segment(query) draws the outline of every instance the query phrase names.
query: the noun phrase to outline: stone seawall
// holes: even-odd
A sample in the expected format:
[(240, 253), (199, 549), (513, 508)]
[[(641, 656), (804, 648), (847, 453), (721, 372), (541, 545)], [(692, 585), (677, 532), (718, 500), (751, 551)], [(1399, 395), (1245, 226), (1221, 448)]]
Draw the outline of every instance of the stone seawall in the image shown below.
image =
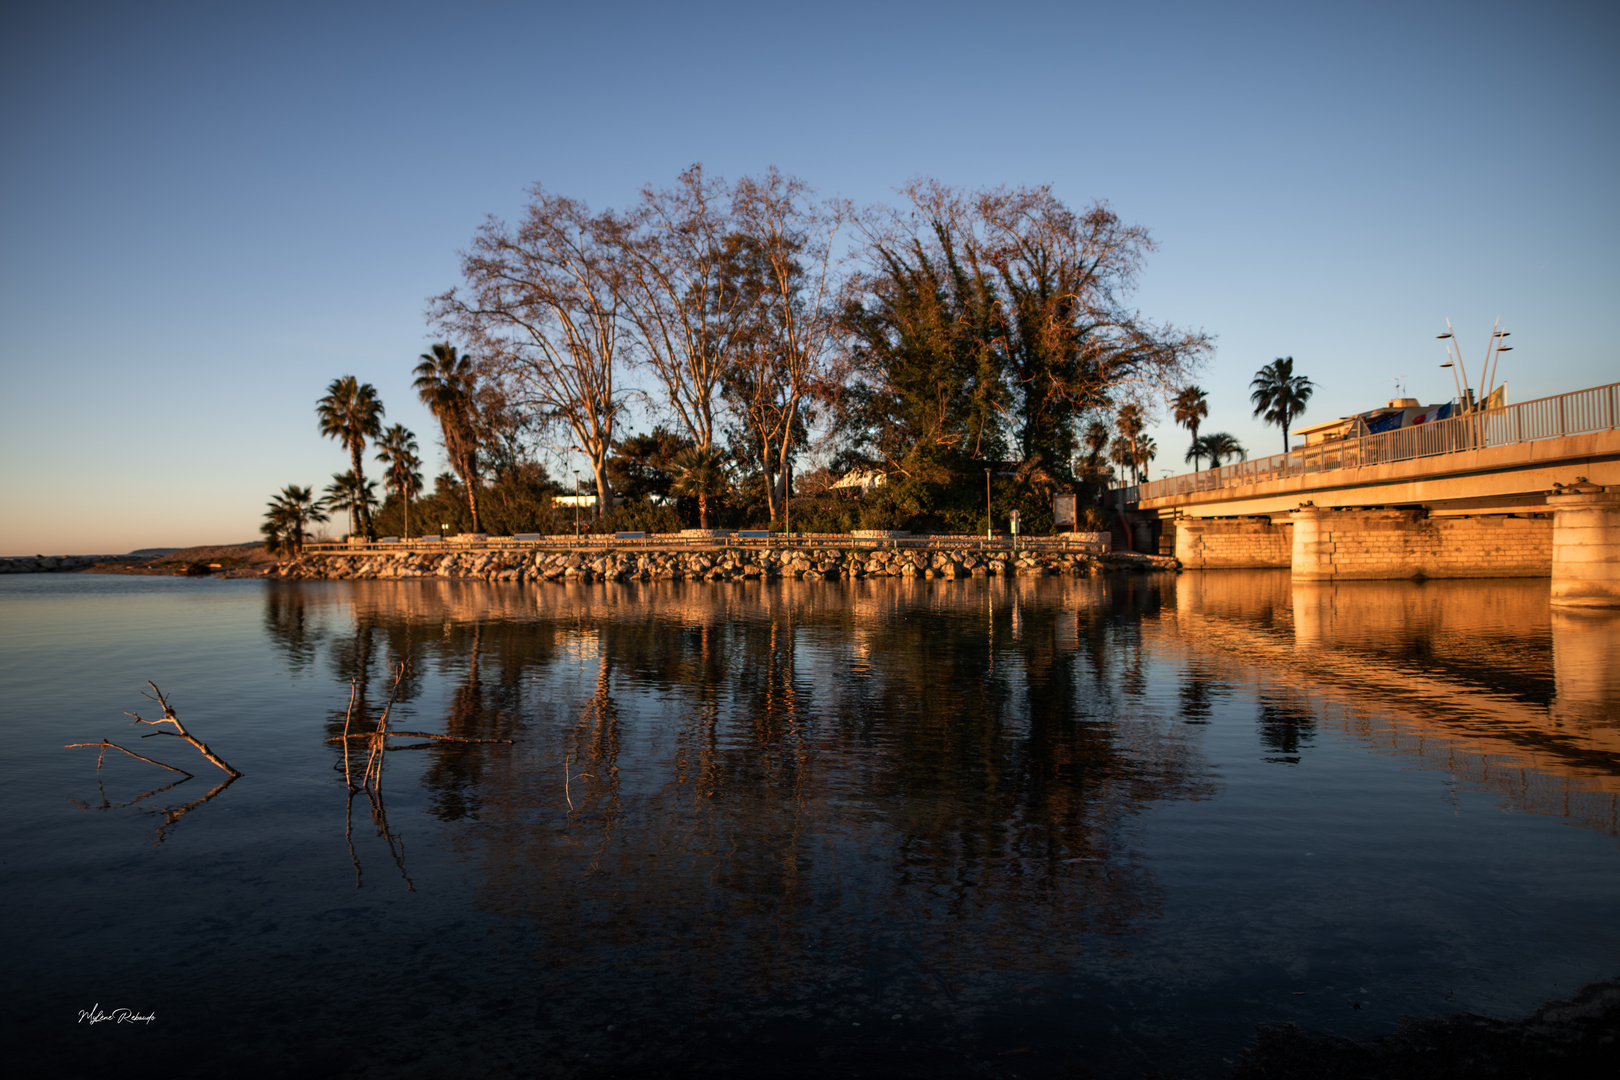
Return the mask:
[(424, 553), (384, 553), (348, 555), (309, 554), (267, 572), (267, 576), (294, 579), (402, 579), (426, 577), (473, 578), (494, 581), (571, 581), (809, 579), (884, 577), (960, 578), (991, 576), (1089, 575), (1111, 566), (1142, 569), (1176, 569), (1175, 559), (1118, 555), (1091, 556), (1053, 552), (970, 551), (917, 549), (862, 551), (809, 547), (797, 549), (724, 548), (674, 551), (589, 550), (571, 551)]

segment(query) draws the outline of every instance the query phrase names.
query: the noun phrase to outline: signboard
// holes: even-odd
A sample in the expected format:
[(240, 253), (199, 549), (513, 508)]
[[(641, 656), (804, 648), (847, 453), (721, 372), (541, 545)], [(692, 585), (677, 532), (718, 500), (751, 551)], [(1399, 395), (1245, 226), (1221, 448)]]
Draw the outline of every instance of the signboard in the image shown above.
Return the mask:
[(1066, 526), (1072, 530), (1077, 523), (1076, 515), (1077, 511), (1077, 496), (1070, 494), (1054, 495), (1053, 506), (1054, 524), (1059, 527)]

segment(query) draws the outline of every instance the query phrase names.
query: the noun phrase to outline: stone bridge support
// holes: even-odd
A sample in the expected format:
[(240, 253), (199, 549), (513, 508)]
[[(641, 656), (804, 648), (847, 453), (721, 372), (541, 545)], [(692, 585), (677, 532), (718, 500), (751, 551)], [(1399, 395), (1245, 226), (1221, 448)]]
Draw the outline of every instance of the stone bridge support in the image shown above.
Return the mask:
[(1269, 517), (1218, 518), (1181, 518), (1175, 525), (1175, 555), (1186, 569), (1236, 569), (1285, 568), (1291, 566), (1293, 525), (1289, 522), (1273, 522)]
[(1304, 505), (1293, 513), (1292, 578), (1301, 581), (1369, 580), (1408, 578), (1546, 577), (1552, 572), (1553, 522), (1544, 516), (1501, 515), (1434, 518), (1422, 510), (1333, 510)]
[(1586, 483), (1578, 483), (1547, 497), (1547, 504), (1554, 513), (1551, 601), (1554, 605), (1572, 607), (1620, 607), (1620, 490)]

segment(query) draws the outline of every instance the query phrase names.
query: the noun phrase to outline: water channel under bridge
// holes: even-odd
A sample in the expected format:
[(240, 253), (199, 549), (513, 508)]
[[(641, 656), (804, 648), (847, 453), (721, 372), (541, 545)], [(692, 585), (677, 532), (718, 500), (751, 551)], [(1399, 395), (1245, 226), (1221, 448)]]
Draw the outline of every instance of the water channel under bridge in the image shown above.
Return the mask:
[(1620, 382), (1394, 431), (1314, 443), (1281, 454), (1120, 489), (1115, 498), (1131, 527), (1133, 547), (1175, 555), (1190, 569), (1290, 567), (1297, 579), (1318, 580), (1456, 577), (1551, 577), (1555, 605), (1620, 607)]

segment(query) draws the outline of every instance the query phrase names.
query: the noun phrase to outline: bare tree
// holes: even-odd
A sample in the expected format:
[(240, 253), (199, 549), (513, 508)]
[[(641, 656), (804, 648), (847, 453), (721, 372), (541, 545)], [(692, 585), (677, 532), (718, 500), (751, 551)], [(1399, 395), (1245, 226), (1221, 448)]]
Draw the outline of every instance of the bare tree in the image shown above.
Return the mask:
[(461, 258), (465, 289), (453, 289), (432, 300), (429, 315), (440, 327), (474, 342), (492, 376), (503, 384), (511, 402), (545, 422), (565, 424), (575, 440), (571, 448), (585, 454), (595, 475), (599, 511), (611, 506), (612, 491), (606, 468), (616, 423), (628, 393), (614, 385), (620, 345), (622, 282), (610, 242), (620, 226), (608, 215), (593, 218), (584, 203), (549, 193), (536, 184), (523, 221), (516, 231), (492, 217), (477, 231), (472, 250)]
[(705, 176), (701, 165), (694, 165), (681, 174), (673, 189), (644, 188), (636, 211), (615, 219), (614, 244), (623, 280), (623, 309), (634, 334), (637, 355), (662, 382), (668, 407), (699, 450), (713, 446), (722, 381), (735, 360), (760, 297), (738, 286), (728, 273), (729, 253), (736, 245), (727, 204), (731, 194), (723, 181)]
[(757, 290), (758, 304), (746, 347), (741, 348), (727, 388), (731, 401), (760, 457), (771, 520), (782, 520), (789, 492), (793, 450), (805, 433), (808, 405), (835, 382), (830, 345), (835, 326), (833, 238), (850, 214), (845, 204), (836, 201), (818, 202), (808, 185), (773, 168), (760, 178), (741, 178), (734, 190), (733, 212), (741, 241), (732, 268), (745, 291)]

